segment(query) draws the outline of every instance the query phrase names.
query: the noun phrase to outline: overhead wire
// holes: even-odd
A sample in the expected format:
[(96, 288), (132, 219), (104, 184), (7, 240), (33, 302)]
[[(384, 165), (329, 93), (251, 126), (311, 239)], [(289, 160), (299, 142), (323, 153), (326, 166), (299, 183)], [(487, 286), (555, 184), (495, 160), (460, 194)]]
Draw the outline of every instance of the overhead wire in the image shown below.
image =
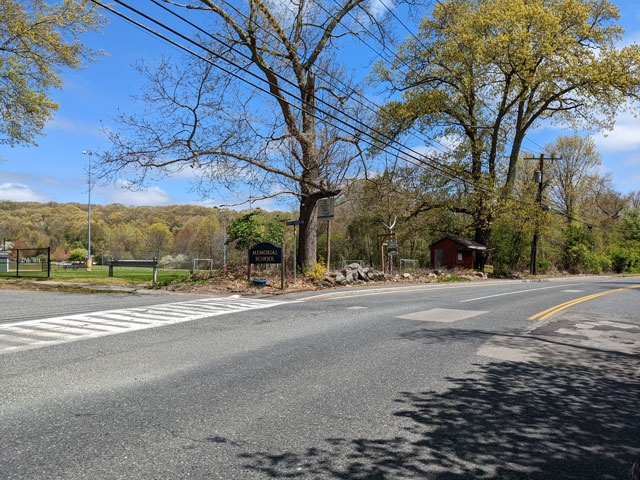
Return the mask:
[[(217, 64), (177, 42), (106, 5), (97, 0), (91, 1), (128, 22), (133, 24), (185, 52), (195, 56), (201, 60), (212, 65), (235, 78), (248, 84), (267, 95), (272, 96), (271, 92), (224, 67)], [(119, 0), (115, 1), (120, 4), (168, 31), (204, 50), (208, 53), (255, 77), (262, 82), (271, 83), (264, 79), (242, 66), (237, 64), (196, 42), (170, 27)], [(426, 164), (435, 170), (452, 179), (469, 185), (469, 181), (444, 170), (440, 166), (425, 162), (426, 155), (419, 154), (422, 158), (404, 159), (415, 165), (416, 160), (421, 165)], [(526, 205), (533, 205), (533, 203), (505, 195), (477, 184), (471, 184), (470, 186), (497, 197), (517, 202)], [(330, 113), (324, 111), (316, 106), (316, 110), (364, 135), (371, 137), (375, 142), (376, 138), (364, 130), (359, 129)], [(376, 131), (369, 126), (343, 112), (341, 113), (363, 125), (368, 129)], [(399, 153), (405, 156), (407, 147), (394, 140), (392, 140), (405, 148), (405, 150), (393, 147)], [(284, 99), (285, 103), (299, 111), (303, 108)], [(347, 133), (352, 134), (352, 132), (329, 122), (326, 123)], [(583, 221), (591, 227), (609, 228)], [(280, 87), (280, 90), (288, 95), (293, 96), (291, 93)], [(368, 145), (375, 146), (373, 142), (364, 140)], [(279, 75), (285, 81), (294, 85), (291, 81)], [(566, 217), (562, 212), (554, 212)], [(326, 103), (321, 99), (316, 98), (316, 100)], [(330, 107), (337, 111), (341, 111), (332, 106)], [(315, 119), (324, 120), (314, 115)], [(392, 147), (388, 143), (385, 147)], [(631, 231), (618, 229), (617, 231)], [(577, 221), (581, 220), (573, 218)]]
[[(103, 4), (97, 0), (90, 0), (107, 10), (168, 42), (186, 52), (193, 55), (231, 75), (235, 78), (245, 82), (272, 97), (271, 92), (251, 82), (229, 70), (214, 63), (208, 59), (129, 17), (114, 9)], [(271, 86), (273, 82), (264, 79), (244, 66), (240, 65), (213, 51), (181, 33), (120, 0), (113, 0), (117, 3), (130, 10), (214, 56), (245, 72), (258, 80)], [(403, 145), (390, 137), (386, 137), (389, 141), (399, 144), (403, 149), (386, 143), (386, 147), (395, 149), (397, 154), (410, 157), (414, 162), (408, 162), (418, 166), (415, 162), (428, 166), (453, 180), (462, 181), (469, 186), (469, 181), (447, 170), (449, 166), (440, 163)], [(370, 137), (374, 141), (365, 141), (369, 146), (377, 147), (376, 138), (365, 130), (360, 129), (348, 123), (336, 116), (316, 106), (315, 109), (359, 133)], [(333, 109), (341, 113), (351, 120), (358, 123), (382, 136), (386, 136), (355, 118), (329, 104), (325, 101), (314, 96), (314, 99), (328, 105)], [(242, 56), (248, 59), (247, 55), (234, 49), (216, 37), (212, 38)], [(290, 85), (297, 86), (290, 80), (278, 74), (274, 75)], [(352, 131), (323, 120), (329, 124), (351, 135)], [(303, 108), (285, 99), (285, 103), (299, 111)], [(290, 92), (278, 86), (279, 90), (294, 98), (296, 97)], [(411, 151), (420, 157), (408, 155), (407, 150)], [(312, 115), (317, 119), (322, 120), (316, 115)], [(477, 188), (482, 188), (477, 185), (471, 185)]]
[[(389, 8), (383, 0), (377, 0), (410, 35), (426, 49), (428, 48), (421, 39), (415, 35), (415, 33), (397, 16), (393, 10)], [(493, 108), (481, 99), (478, 99), (489, 111), (495, 115), (497, 112)], [(523, 139), (535, 145), (542, 150), (544, 150), (544, 148), (536, 142), (525, 135)], [(394, 54), (394, 55), (398, 60), (402, 60), (398, 56)], [(402, 62), (407, 66), (411, 68), (406, 62)], [(436, 2), (441, 5), (443, 5), (438, 1)], [(364, 8), (363, 7), (359, 5), (360, 8)], [(411, 69), (416, 73), (415, 70)]]

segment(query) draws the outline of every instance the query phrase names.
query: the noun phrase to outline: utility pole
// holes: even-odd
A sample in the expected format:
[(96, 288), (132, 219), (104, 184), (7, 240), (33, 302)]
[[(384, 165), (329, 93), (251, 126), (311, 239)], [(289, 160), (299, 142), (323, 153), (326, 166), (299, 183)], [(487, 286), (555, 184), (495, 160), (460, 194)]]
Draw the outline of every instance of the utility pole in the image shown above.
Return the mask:
[(224, 211), (222, 212), (223, 224), (223, 270), (226, 274), (227, 270), (227, 247), (226, 240), (227, 242), (226, 220), (226, 212)]
[(88, 150), (85, 150), (81, 153), (89, 156), (88, 179), (88, 249), (87, 270), (91, 271), (91, 191), (92, 187), (91, 182), (91, 167), (92, 151)]
[[(538, 185), (536, 199), (536, 203), (540, 211), (544, 210), (542, 204), (542, 199), (543, 191), (545, 186), (544, 181), (544, 164), (545, 156), (544, 154), (540, 154), (539, 158), (533, 157), (528, 157), (524, 160), (539, 160), (538, 170), (534, 172), (534, 180)], [(537, 272), (537, 252), (539, 233), (539, 220), (537, 215), (534, 226), (534, 233), (531, 245), (531, 256), (530, 273), (535, 276)], [(550, 160), (557, 160), (553, 154)]]

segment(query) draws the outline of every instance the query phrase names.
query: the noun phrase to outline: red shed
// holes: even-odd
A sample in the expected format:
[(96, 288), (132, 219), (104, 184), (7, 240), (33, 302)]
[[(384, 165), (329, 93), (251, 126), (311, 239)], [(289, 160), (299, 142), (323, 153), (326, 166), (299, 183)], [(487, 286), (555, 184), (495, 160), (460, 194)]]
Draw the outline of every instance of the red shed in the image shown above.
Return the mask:
[(450, 269), (458, 268), (469, 269), (473, 269), (473, 252), (483, 252), (487, 247), (464, 237), (453, 235), (449, 235), (431, 245), (430, 246), (431, 265), (435, 268), (444, 267)]

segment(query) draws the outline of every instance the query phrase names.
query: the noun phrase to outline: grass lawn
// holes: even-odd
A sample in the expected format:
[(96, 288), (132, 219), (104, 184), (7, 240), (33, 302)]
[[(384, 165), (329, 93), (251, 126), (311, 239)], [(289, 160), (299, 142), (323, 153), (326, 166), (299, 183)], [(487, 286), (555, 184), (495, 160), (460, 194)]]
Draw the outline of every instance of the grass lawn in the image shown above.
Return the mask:
[[(94, 284), (128, 284), (151, 283), (153, 272), (152, 268), (118, 267), (114, 267), (114, 277), (108, 277), (109, 267), (107, 266), (93, 265), (91, 272), (84, 269), (65, 270), (52, 265), (51, 275), (50, 280), (75, 282), (82, 282)], [(179, 280), (185, 280), (189, 275), (189, 270), (162, 269), (158, 269), (158, 282), (161, 283)]]

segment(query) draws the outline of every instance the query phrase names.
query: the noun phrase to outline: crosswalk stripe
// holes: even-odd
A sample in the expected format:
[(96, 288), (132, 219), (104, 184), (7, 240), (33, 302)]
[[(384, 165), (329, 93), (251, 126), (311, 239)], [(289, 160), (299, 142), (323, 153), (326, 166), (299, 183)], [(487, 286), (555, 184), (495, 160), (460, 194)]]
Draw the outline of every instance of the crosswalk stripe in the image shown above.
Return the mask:
[(130, 316), (121, 314), (101, 313), (97, 315), (96, 314), (96, 318), (101, 319), (106, 319), (110, 321), (114, 320), (115, 321), (121, 321), (128, 324), (129, 323), (145, 325), (149, 325), (155, 323), (149, 320), (147, 321), (143, 321), (140, 319), (133, 320)]
[(82, 313), (76, 313), (57, 317), (0, 324), (0, 354), (32, 348), (36, 348), (90, 338), (163, 326), (221, 315), (271, 307), (296, 302), (275, 300), (244, 298), (233, 296), (227, 297), (209, 298), (164, 304)]
[(52, 337), (59, 338), (65, 335), (60, 333), (56, 333), (41, 331), (37, 330), (37, 328), (26, 328), (14, 327), (4, 332), (10, 335), (15, 332), (19, 336), (42, 338), (40, 337), (50, 338)]

